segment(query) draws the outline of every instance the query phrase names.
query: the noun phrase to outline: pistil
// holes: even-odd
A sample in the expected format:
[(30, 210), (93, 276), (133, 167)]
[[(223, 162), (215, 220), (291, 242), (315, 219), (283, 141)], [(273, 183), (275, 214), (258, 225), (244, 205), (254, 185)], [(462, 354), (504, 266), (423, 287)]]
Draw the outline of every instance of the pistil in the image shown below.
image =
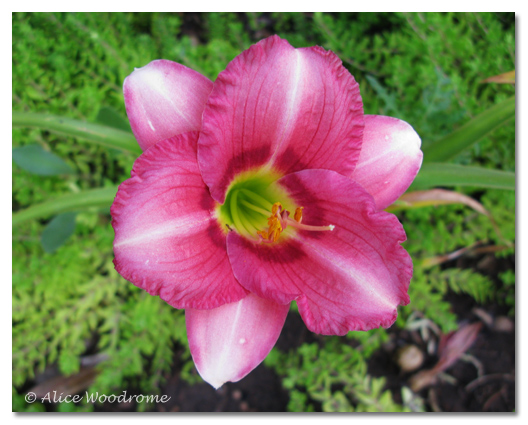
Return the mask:
[(241, 198), (240, 203), (243, 205), (265, 216), (268, 216), (269, 212), (264, 209), (254, 205), (242, 199)]

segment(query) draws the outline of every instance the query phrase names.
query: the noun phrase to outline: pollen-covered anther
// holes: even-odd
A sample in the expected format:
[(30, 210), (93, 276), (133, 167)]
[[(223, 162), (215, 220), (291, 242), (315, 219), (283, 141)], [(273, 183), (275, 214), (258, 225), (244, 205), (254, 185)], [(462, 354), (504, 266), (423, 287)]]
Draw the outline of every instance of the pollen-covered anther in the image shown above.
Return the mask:
[(268, 233), (268, 239), (274, 242), (276, 242), (278, 239), (283, 229), (279, 218), (275, 217), (273, 217)]
[(297, 207), (294, 214), (294, 220), (299, 223), (303, 222), (302, 221), (302, 212), (304, 208), (305, 207)]

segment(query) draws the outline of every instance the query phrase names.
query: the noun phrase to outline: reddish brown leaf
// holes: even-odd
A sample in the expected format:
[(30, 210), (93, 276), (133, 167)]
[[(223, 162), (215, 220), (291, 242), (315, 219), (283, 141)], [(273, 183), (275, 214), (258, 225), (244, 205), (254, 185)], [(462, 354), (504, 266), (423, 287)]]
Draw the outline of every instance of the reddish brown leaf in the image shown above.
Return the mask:
[(515, 70), (514, 70), (502, 74), (490, 77), (480, 82), (483, 83), (489, 83), (510, 84), (515, 84)]
[(442, 337), (439, 345), (438, 352), (440, 358), (436, 365), (431, 369), (421, 371), (411, 377), (409, 381), (412, 390), (416, 392), (428, 386), (433, 385), (436, 381), (438, 374), (446, 370), (456, 362), (469, 348), (474, 342), (483, 323), (479, 323), (462, 326), (456, 331)]
[(415, 191), (406, 193), (399, 198), (397, 202), (386, 209), (386, 211), (392, 212), (399, 209), (420, 208), (430, 206), (434, 206), (450, 204), (463, 204), (472, 208), (476, 211), (489, 217), (489, 212), (480, 203), (466, 195), (454, 191), (450, 191), (442, 189), (431, 189), (433, 190), (419, 191)]
[(49, 393), (53, 394), (54, 390), (58, 396), (62, 393), (64, 398), (67, 395), (75, 395), (87, 388), (92, 384), (97, 374), (96, 368), (91, 367), (81, 369), (78, 373), (67, 376), (58, 376), (43, 382), (32, 388), (30, 391), (36, 395), (37, 399), (40, 399), (44, 397)]
[(457, 361), (469, 348), (474, 342), (482, 326), (481, 322), (465, 325), (456, 331), (442, 337), (440, 341), (438, 351), (440, 358), (438, 362), (433, 369), (437, 370), (439, 372), (444, 371)]

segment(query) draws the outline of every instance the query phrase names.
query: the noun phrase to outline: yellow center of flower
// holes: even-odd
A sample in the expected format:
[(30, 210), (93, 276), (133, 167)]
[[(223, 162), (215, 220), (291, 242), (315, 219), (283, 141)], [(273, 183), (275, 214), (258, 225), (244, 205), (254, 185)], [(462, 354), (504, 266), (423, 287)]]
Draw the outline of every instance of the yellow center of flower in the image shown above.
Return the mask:
[[(275, 182), (278, 178), (277, 174), (255, 172), (242, 174), (229, 186), (224, 204), (217, 207), (217, 217), (224, 226), (226, 231), (234, 231), (256, 243), (273, 243), (279, 241), (281, 234), (293, 234), (297, 228), (312, 231), (333, 230), (334, 226), (311, 226), (302, 224), (303, 212), (303, 207), (294, 207), (289, 194)], [(293, 220), (290, 216), (290, 210), (294, 211)], [(282, 202), (277, 202), (278, 198)]]

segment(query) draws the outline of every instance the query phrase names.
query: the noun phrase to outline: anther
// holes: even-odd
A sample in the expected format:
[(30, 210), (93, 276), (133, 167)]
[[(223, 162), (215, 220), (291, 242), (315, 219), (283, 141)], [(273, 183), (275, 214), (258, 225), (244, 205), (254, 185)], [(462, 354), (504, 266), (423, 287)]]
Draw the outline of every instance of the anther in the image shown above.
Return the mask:
[(277, 213), (281, 214), (280, 213), (282, 209), (282, 206), (280, 202), (277, 202), (273, 204), (271, 212), (272, 212), (272, 216), (277, 215)]
[(305, 207), (297, 207), (294, 214), (294, 220), (299, 223), (303, 222), (302, 221), (302, 212), (304, 208)]

